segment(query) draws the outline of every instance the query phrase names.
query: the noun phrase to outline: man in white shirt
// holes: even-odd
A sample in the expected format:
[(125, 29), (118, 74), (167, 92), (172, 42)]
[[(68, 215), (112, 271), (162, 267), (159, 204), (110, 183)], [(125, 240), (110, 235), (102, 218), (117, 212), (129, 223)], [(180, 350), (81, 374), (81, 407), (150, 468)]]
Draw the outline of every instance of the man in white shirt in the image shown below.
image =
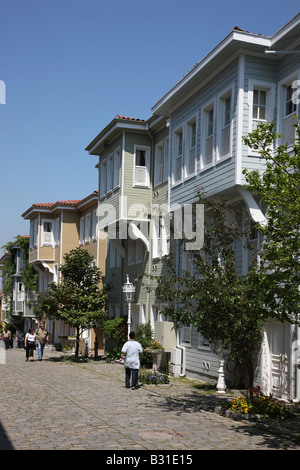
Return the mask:
[(135, 333), (130, 331), (129, 337), (130, 339), (124, 345), (121, 351), (123, 353), (122, 356), (123, 358), (125, 356), (124, 366), (125, 364), (125, 384), (126, 388), (130, 388), (130, 378), (132, 375), (132, 389), (137, 389), (138, 376), (138, 372), (140, 365), (140, 361), (139, 356), (143, 351), (141, 344), (135, 340)]

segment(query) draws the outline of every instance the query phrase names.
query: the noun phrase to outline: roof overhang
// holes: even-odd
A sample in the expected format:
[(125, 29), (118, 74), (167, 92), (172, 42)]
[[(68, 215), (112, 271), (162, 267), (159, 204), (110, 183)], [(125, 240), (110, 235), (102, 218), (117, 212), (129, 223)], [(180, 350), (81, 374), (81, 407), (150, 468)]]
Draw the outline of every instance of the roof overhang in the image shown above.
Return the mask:
[(186, 100), (208, 83), (215, 75), (219, 73), (241, 54), (261, 55), (267, 59), (278, 59), (280, 55), (265, 54), (267, 50), (274, 49), (278, 49), (282, 51), (294, 49), (299, 49), (300, 39), (300, 14), (298, 14), (288, 23), (272, 36), (265, 36), (251, 33), (234, 28), (229, 35), (224, 38), (212, 51), (197, 64), (167, 93), (152, 107), (152, 114), (168, 116), (180, 106)]
[(271, 46), (271, 37), (248, 33), (243, 31), (234, 30), (226, 37), (203, 59), (197, 64), (165, 95), (152, 107), (152, 111), (153, 115), (163, 115), (167, 116), (178, 107), (180, 106), (183, 101), (200, 89), (215, 75), (220, 72), (234, 60), (244, 51), (254, 54), (265, 54), (265, 49)]
[(136, 119), (132, 119), (120, 117), (117, 116), (101, 131), (85, 149), (89, 152), (90, 155), (99, 155), (110, 143), (112, 141), (123, 131), (126, 130), (138, 132), (144, 132), (147, 130), (147, 126), (146, 121)]

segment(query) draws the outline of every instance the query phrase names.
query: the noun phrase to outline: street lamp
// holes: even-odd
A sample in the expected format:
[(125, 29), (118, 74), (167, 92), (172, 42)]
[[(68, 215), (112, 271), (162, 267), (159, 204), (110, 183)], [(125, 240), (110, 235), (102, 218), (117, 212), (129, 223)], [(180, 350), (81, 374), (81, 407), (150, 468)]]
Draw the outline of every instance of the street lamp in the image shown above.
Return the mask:
[(133, 302), (134, 298), (135, 288), (133, 284), (129, 282), (129, 277), (127, 274), (127, 280), (123, 287), (123, 291), (125, 300), (128, 304), (128, 337), (129, 337), (131, 321), (131, 303)]

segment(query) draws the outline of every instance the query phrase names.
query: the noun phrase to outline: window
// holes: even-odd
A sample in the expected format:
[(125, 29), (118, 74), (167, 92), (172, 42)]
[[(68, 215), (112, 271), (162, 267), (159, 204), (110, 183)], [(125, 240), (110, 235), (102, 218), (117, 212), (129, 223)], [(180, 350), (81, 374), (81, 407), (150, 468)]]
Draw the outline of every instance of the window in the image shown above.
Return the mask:
[(231, 141), (231, 133), (232, 111), (232, 103), (231, 90), (230, 92), (221, 97), (219, 104), (220, 108), (220, 114), (219, 112), (220, 119), (220, 123), (218, 127), (219, 128), (218, 133), (219, 136), (218, 141), (218, 159), (224, 158), (230, 155)]
[(118, 187), (120, 183), (120, 173), (121, 155), (121, 149), (119, 148), (114, 151), (114, 159), (113, 166), (114, 164), (113, 175), (113, 187), (114, 189)]
[(53, 246), (53, 220), (45, 220), (45, 218), (42, 222), (42, 246)]
[(114, 178), (113, 169), (113, 154), (112, 154), (108, 156), (107, 160), (107, 164), (106, 187), (106, 192), (112, 191), (113, 187), (113, 176)]
[(153, 331), (154, 331), (155, 327), (155, 324), (158, 320), (158, 307), (157, 305), (153, 305), (151, 306), (150, 319), (150, 324)]
[(202, 152), (201, 167), (204, 168), (212, 164), (213, 162), (213, 157), (214, 135), (214, 105), (212, 104), (204, 110), (203, 116), (203, 120), (204, 126), (203, 131), (204, 139), (202, 148)]
[(58, 217), (56, 220), (55, 218), (54, 227), (54, 241), (55, 245), (58, 245), (59, 241), (59, 233), (60, 221)]
[(100, 165), (100, 197), (105, 195), (106, 193), (106, 160), (103, 160)]
[(198, 333), (198, 349), (202, 349), (209, 350), (211, 349), (209, 341), (205, 339), (201, 333)]
[(185, 177), (193, 176), (195, 174), (196, 164), (196, 153), (197, 131), (197, 126), (196, 117), (189, 122), (187, 124), (187, 151), (185, 165)]
[(133, 240), (135, 239), (128, 238), (128, 264), (131, 265), (135, 264), (140, 263), (143, 261), (144, 250), (143, 246), (143, 242), (139, 239)]
[(180, 129), (175, 132), (174, 137), (174, 158), (173, 165), (174, 163), (173, 174), (173, 183), (181, 182), (182, 178), (182, 174), (183, 152), (183, 133), (182, 129)]
[(191, 252), (192, 251), (189, 251), (183, 250), (182, 255), (182, 270), (188, 272), (189, 274), (189, 275), (193, 276), (194, 272), (194, 269), (193, 256)]
[(261, 121), (265, 121), (266, 119), (266, 91), (264, 90), (255, 89), (253, 93), (253, 119)]
[(91, 220), (91, 215), (89, 212), (85, 217), (85, 242), (89, 242), (90, 238)]
[(83, 215), (80, 219), (80, 223), (79, 236), (79, 243), (82, 244), (84, 240), (84, 219)]
[(284, 97), (283, 110), (283, 136), (284, 142), (291, 146), (294, 142), (295, 136), (295, 127), (293, 127), (295, 123), (294, 115), (296, 112), (296, 100), (294, 99), (295, 93), (294, 83), (291, 83), (284, 86), (283, 93)]
[(163, 181), (164, 181), (168, 180), (169, 172), (169, 139), (168, 137), (164, 139), (164, 143), (163, 162)]
[[(249, 79), (248, 85), (249, 113), (249, 132), (256, 130), (259, 124), (263, 122), (271, 121), (275, 118), (274, 113), (275, 107), (276, 87), (274, 83), (261, 80), (255, 80)], [(257, 151), (249, 148), (248, 151), (250, 155), (257, 155)]]
[(164, 213), (162, 215), (156, 214), (152, 217), (152, 255), (153, 259), (162, 257), (169, 254), (170, 227), (170, 214), (162, 212)]
[[(114, 245), (114, 241), (115, 240), (111, 239), (109, 244), (110, 256), (110, 268), (112, 268), (112, 269), (121, 267), (121, 253), (119, 249), (117, 247), (115, 243)], [(117, 241), (119, 238), (119, 234), (117, 234)]]
[(168, 180), (169, 170), (169, 138), (165, 138), (158, 143), (155, 148), (155, 155), (154, 178), (154, 186), (161, 184), (163, 182)]
[(183, 326), (181, 332), (181, 339), (182, 343), (187, 345), (191, 345), (191, 326)]
[(293, 85), (290, 85), (286, 87), (286, 108), (285, 113), (286, 117), (288, 115), (296, 112), (296, 103), (294, 99), (293, 100), (294, 92), (294, 88), (291, 86)]
[(109, 318), (118, 318), (120, 315), (120, 304), (109, 304), (108, 310), (109, 314)]
[(154, 185), (158, 185), (158, 184), (162, 183), (163, 177), (163, 142), (161, 142), (155, 146), (155, 159), (154, 178)]
[(150, 181), (149, 175), (150, 167), (150, 147), (135, 147), (135, 154), (134, 177), (134, 186), (149, 187)]
[(92, 236), (93, 240), (96, 240), (97, 236), (97, 212), (96, 208), (93, 212), (93, 223)]

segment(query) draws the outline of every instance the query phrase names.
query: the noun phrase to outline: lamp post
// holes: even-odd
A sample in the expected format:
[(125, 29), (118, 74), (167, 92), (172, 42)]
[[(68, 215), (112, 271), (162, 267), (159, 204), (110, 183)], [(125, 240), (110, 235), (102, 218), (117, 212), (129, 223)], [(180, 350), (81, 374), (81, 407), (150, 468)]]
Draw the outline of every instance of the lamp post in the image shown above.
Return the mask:
[(132, 303), (134, 299), (135, 287), (129, 280), (129, 276), (127, 274), (127, 280), (123, 287), (123, 291), (125, 300), (128, 304), (128, 338), (129, 336), (131, 325), (131, 303)]

